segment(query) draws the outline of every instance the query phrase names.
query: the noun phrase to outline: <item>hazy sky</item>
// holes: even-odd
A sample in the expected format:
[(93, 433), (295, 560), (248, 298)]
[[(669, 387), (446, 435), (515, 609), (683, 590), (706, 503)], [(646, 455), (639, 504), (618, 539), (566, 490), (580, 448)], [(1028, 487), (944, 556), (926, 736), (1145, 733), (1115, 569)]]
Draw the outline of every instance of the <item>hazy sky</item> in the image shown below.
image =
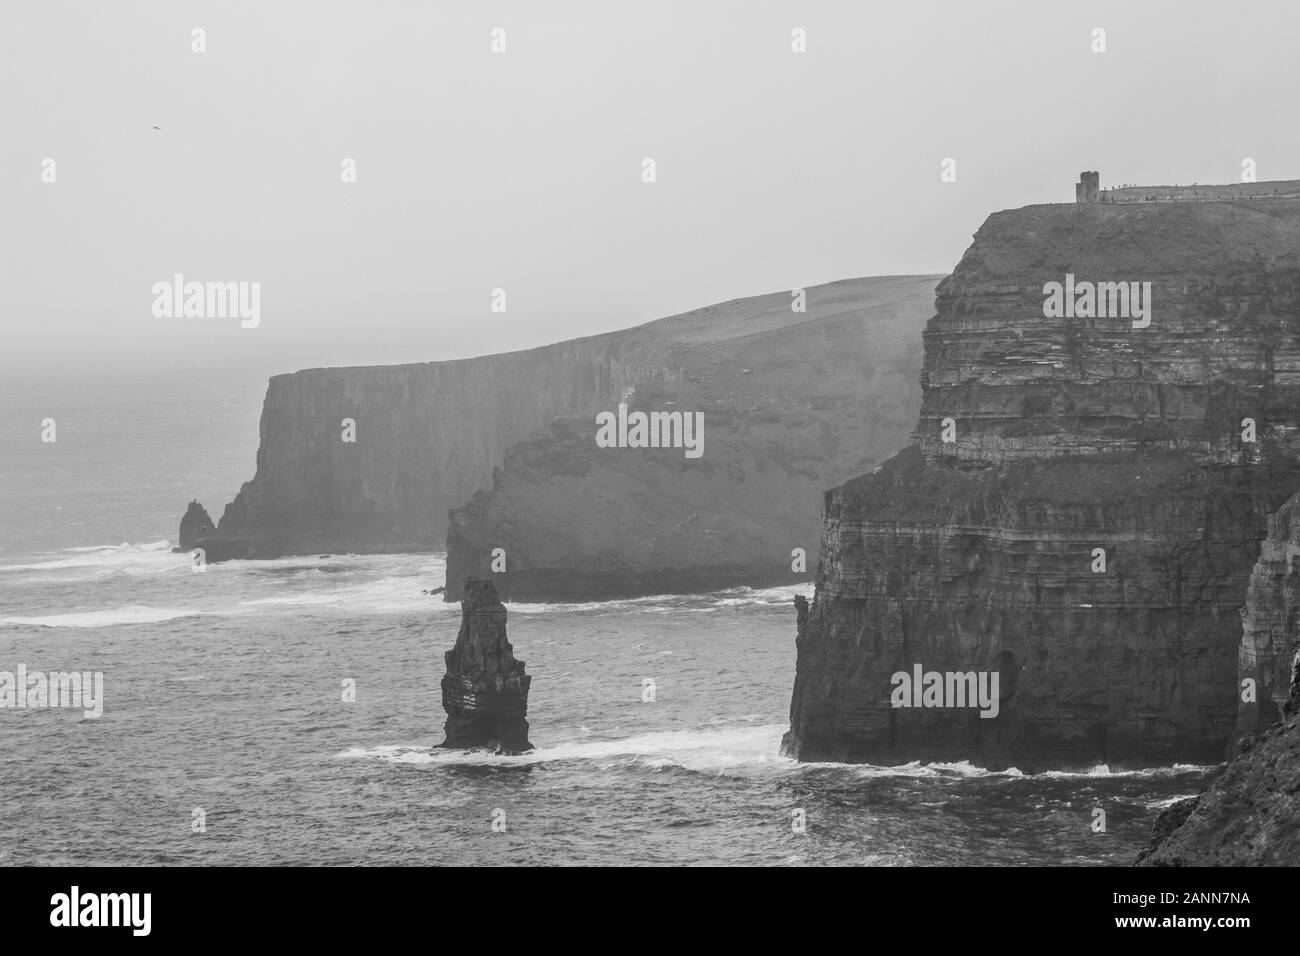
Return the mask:
[[(1099, 168), (1103, 184), (1237, 181), (1244, 156), (1257, 160), (1259, 179), (1300, 177), (1298, 10), (1293, 0), (1244, 4), (1179, 2), (708, 2), (224, 2), (39, 2), (0, 4), (0, 218), (0, 367), (223, 367), (285, 371), (319, 365), (423, 361), (514, 349), (631, 325), (722, 300), (858, 275), (949, 272), (989, 211), (1033, 203), (1071, 200), (1078, 171)], [(236, 318), (155, 318), (151, 286), (180, 272), (188, 279), (261, 282), (261, 326), (243, 330)], [(507, 312), (490, 312), (492, 289), (505, 288)], [(957, 182), (941, 183), (941, 162), (956, 159)], [(341, 182), (343, 159), (356, 159), (357, 183)], [(792, 53), (792, 29), (805, 29), (807, 53)], [(206, 30), (206, 53), (192, 52), (192, 29)], [(657, 182), (642, 182), (642, 159), (655, 159)], [(506, 53), (490, 52), (495, 27), (505, 29)], [(55, 159), (56, 182), (41, 182), (43, 159)], [(1096, 27), (1106, 29), (1106, 53), (1091, 52)]]

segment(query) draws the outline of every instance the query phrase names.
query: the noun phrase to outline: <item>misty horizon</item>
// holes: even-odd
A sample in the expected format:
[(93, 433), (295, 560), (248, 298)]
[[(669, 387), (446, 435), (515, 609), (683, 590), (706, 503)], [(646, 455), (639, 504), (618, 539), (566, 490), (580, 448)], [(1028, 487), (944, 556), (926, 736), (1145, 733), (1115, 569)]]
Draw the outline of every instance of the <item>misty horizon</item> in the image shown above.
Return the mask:
[[(635, 326), (720, 302), (863, 276), (947, 274), (990, 212), (1037, 203), (1070, 201), (1079, 170), (1100, 169), (1103, 185), (1237, 181), (1244, 157), (1256, 160), (1260, 181), (1295, 176), (1300, 133), (1278, 121), (1267, 91), (1295, 86), (1286, 30), (1212, 17), (1208, 4), (1096, 5), (1077, 13), (1008, 2), (974, 11), (928, 4), (902, 11), (784, 5), (659, 6), (638, 16), (583, 3), (451, 13), (389, 5), (362, 12), (335, 5), (100, 9), (54, 3), (23, 12), (23, 29), (2, 30), (11, 81), (0, 98), (11, 124), (3, 199), (13, 224), (0, 251), (13, 270), (0, 299), (11, 328), (0, 366), (31, 371), (150, 367), (256, 369), (267, 374), (315, 367), (440, 361), (522, 349)], [(150, 288), (178, 272), (200, 281), (261, 282), (262, 320), (256, 329), (223, 318), (155, 318)], [(1092, 30), (1106, 29), (1107, 52), (1090, 51)], [(496, 288), (509, 294), (505, 313), (489, 308)], [(655, 159), (656, 181), (642, 182), (643, 159)], [(42, 182), (44, 160), (56, 160), (57, 180)], [(205, 30), (205, 52), (192, 50), (193, 29)], [(956, 181), (940, 180), (946, 159), (955, 160)], [(793, 30), (804, 30), (806, 52), (792, 50)], [(504, 30), (505, 52), (491, 51), (496, 28)], [(352, 160), (356, 182), (342, 182), (341, 165)]]

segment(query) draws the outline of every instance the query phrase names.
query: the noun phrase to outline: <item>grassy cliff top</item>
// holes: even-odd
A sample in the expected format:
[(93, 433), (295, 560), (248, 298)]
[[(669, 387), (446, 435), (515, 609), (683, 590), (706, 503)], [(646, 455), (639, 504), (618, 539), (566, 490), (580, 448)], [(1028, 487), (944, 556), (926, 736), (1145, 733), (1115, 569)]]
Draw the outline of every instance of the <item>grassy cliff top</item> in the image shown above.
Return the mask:
[(1081, 279), (1158, 280), (1169, 275), (1210, 277), (1300, 268), (1300, 199), (1136, 204), (1044, 204), (997, 212), (987, 217), (953, 274), (941, 283), (939, 293), (954, 292), (966, 283), (1024, 283), (1046, 275), (1059, 280), (1068, 271)]

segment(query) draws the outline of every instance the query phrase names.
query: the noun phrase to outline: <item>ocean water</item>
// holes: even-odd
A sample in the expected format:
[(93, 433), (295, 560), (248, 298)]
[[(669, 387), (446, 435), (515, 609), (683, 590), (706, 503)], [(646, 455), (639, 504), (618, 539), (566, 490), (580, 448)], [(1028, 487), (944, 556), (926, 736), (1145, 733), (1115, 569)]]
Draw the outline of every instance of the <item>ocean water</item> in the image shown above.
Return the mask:
[[(169, 548), (184, 504), (198, 492), (213, 515), (251, 473), (261, 389), (186, 389), (160, 397), (129, 383), (106, 383), (61, 406), (57, 449), (40, 444), (41, 381), (0, 396), (20, 417), (6, 417), (0, 445), (10, 450), (0, 467), (0, 670), (103, 672), (105, 704), (98, 720), (71, 709), (0, 709), (0, 864), (294, 864), (708, 864), (761, 865), (1126, 864), (1137, 855), (1160, 808), (1199, 789), (1209, 770), (1192, 766), (1140, 773), (1041, 774), (991, 773), (963, 764), (887, 768), (795, 763), (779, 755), (795, 667), (793, 587), (574, 605), (509, 605), (509, 637), (533, 677), (529, 716), (535, 752), (519, 757), (440, 751), (442, 653), (454, 643), (460, 610), (420, 591), (443, 582), (442, 555), (319, 556), (214, 565), (200, 574)], [(1106, 810), (1106, 832), (1092, 832), (1093, 808)], [(643, 679), (655, 680), (656, 700), (642, 701)], [(343, 681), (355, 681), (356, 702), (343, 702)], [(807, 824), (801, 834), (791, 825), (797, 809)], [(199, 810), (205, 832), (192, 831)]]

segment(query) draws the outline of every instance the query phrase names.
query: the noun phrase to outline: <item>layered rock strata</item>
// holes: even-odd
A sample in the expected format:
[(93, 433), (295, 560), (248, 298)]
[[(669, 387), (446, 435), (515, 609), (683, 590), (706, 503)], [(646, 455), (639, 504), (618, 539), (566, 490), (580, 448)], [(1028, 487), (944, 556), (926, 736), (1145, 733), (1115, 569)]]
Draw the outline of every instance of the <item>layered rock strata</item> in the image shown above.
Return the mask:
[(516, 660), (506, 633), (507, 612), (491, 581), (472, 578), (464, 582), (461, 626), (454, 647), (445, 653), (446, 672), (441, 680), (442, 704), (448, 715), (442, 747), (462, 749), (489, 749), (501, 754), (517, 754), (533, 749), (528, 739), (527, 704), (531, 677), (525, 673), (525, 661)]
[[(1221, 759), (1237, 721), (1237, 660), (1247, 584), (1271, 515), (1300, 484), (1295, 431), (1300, 413), (1300, 202), (1035, 206), (992, 215), (936, 297), (936, 314), (926, 327), (922, 409), (912, 446), (876, 471), (825, 494), (821, 559), (812, 606), (799, 612), (797, 674), (784, 750), (799, 759), (899, 763), (918, 759), (971, 761), (994, 768), (1123, 767)], [(1149, 322), (1124, 313), (1061, 315), (1045, 306), (1047, 283), (1150, 282)], [(928, 674), (999, 674), (999, 707), (988, 717), (949, 694), (899, 707), (894, 676), (919, 666)]]

